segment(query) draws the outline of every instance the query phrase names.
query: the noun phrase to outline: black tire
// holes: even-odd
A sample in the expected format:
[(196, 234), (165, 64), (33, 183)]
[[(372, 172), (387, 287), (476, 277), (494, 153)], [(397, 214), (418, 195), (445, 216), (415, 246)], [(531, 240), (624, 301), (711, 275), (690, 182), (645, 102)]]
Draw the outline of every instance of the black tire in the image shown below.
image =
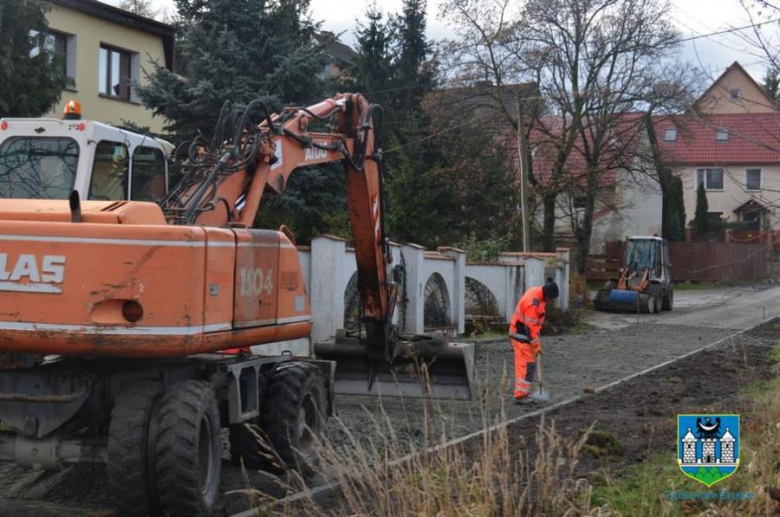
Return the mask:
[(281, 470), (285, 467), (296, 469), (305, 476), (311, 475), (317, 463), (316, 444), (324, 436), (327, 405), (326, 383), (324, 376), (316, 366), (305, 363), (287, 363), (275, 371), (271, 378), (264, 404), (265, 410), (262, 416), (262, 425), (266, 435), (278, 458), (284, 465), (276, 461), (275, 470)]
[(274, 455), (262, 428), (262, 418), (264, 407), (263, 402), (266, 395), (269, 380), (267, 374), (260, 372), (258, 381), (260, 409), (260, 416), (244, 423), (230, 425), (229, 433), (231, 462), (236, 466), (243, 466), (256, 469), (266, 469), (273, 464)]
[(207, 382), (188, 380), (173, 385), (165, 392), (160, 409), (160, 423), (157, 447), (157, 476), (162, 512), (171, 517), (206, 517), (216, 514), (219, 496), (220, 460), (221, 453), (220, 420), (217, 402), (213, 391)]
[(156, 469), (154, 436), (150, 437), (150, 427), (153, 435), (157, 425), (157, 415), (163, 386), (158, 382), (148, 381), (130, 384), (124, 387), (115, 401), (111, 416), (107, 452), (107, 473), (114, 506), (118, 517), (146, 517), (159, 515), (159, 500), (156, 489)]
[(663, 307), (662, 307), (664, 311), (672, 311), (673, 307), (673, 300), (674, 296), (673, 289), (670, 288), (667, 294), (663, 299)]
[(651, 293), (639, 293), (638, 296), (638, 311), (643, 314), (652, 314), (654, 307), (654, 299)]

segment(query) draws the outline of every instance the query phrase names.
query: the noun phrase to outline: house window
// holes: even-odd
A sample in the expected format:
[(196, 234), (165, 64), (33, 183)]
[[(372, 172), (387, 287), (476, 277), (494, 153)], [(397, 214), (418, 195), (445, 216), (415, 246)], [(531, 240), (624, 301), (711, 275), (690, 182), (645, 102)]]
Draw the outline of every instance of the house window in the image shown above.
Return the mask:
[(671, 129), (666, 129), (664, 132), (664, 141), (667, 142), (675, 142), (677, 138), (677, 129), (675, 128), (669, 128)]
[(755, 208), (754, 210), (750, 210), (746, 211), (742, 214), (742, 218), (744, 222), (751, 223), (755, 223), (760, 222), (761, 216), (761, 212)]
[[(42, 43), (44, 48), (48, 51), (51, 58), (56, 60), (59, 72), (64, 76), (73, 79), (75, 78), (75, 36), (72, 36), (54, 31), (49, 31), (44, 38)], [(41, 51), (40, 43), (31, 50), (31, 58), (40, 55)], [(31, 37), (38, 38), (39, 33), (35, 31), (30, 32)]]
[(699, 184), (704, 183), (705, 189), (708, 190), (724, 190), (724, 170), (721, 168), (714, 168), (710, 169), (697, 169), (697, 181), (696, 183), (697, 189)]
[(89, 200), (127, 200), (127, 195), (129, 160), (127, 147), (122, 143), (107, 141), (100, 141), (96, 148), (89, 194)]
[(47, 46), (51, 49), (54, 58), (58, 63), (60, 73), (64, 76), (68, 77), (68, 69), (67, 67), (68, 61), (67, 57), (68, 53), (68, 38), (66, 35), (58, 33), (50, 33), (47, 37)]
[(733, 89), (730, 89), (730, 98), (733, 100), (738, 100), (741, 96), (741, 94), (740, 89), (735, 88), (731, 88)]
[(710, 223), (717, 223), (721, 222), (723, 214), (723, 212), (708, 212), (707, 215), (709, 224)]
[(573, 199), (573, 207), (576, 209), (585, 209), (586, 205), (586, 197), (584, 196), (575, 196)]
[(717, 131), (715, 140), (718, 142), (727, 142), (729, 139), (729, 129), (727, 128), (719, 128)]
[(131, 65), (133, 61), (131, 53), (124, 51), (104, 46), (101, 46), (99, 56), (99, 93), (102, 95), (129, 100), (131, 99), (131, 85), (133, 74), (132, 75)]
[(745, 185), (747, 190), (761, 190), (762, 186), (762, 169), (746, 169), (746, 178)]

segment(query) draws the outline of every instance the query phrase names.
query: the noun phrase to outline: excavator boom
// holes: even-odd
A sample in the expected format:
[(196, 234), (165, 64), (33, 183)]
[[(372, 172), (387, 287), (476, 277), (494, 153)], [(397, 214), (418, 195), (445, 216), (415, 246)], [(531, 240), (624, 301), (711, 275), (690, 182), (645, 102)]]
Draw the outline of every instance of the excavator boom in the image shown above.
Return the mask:
[(351, 225), (354, 239), (362, 317), (362, 331), (351, 334), (340, 332), (332, 342), (314, 345), (316, 355), (337, 361), (336, 391), (395, 394), (469, 397), (473, 366), (473, 348), (450, 345), (441, 337), (402, 335), (393, 322), (402, 270), (394, 268), (384, 228), (381, 159), (376, 130), (380, 109), (358, 94), (342, 94), (307, 108), (287, 108), (275, 115), (261, 99), (241, 109), (224, 106), (210, 141), (200, 136), (187, 146), (184, 178), (157, 204), (132, 201), (82, 201), (75, 190), (69, 201), (5, 200), (0, 203), (5, 254), (0, 254), (0, 288), (15, 294), (0, 298), (0, 351), (108, 357), (184, 357), (194, 354), (236, 349), (305, 337), (311, 332), (311, 313), (296, 250), (289, 233), (251, 229), (265, 192), (283, 193), (290, 176), (299, 168), (331, 163), (343, 163)]

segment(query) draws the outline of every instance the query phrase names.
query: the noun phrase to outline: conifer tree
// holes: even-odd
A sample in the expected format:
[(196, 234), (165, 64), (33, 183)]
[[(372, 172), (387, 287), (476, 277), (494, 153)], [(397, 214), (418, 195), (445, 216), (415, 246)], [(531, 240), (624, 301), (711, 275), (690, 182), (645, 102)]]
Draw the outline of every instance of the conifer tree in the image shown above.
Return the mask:
[(708, 204), (704, 183), (702, 182), (698, 184), (697, 193), (697, 198), (695, 212), (695, 216), (693, 222), (693, 228), (695, 233), (699, 235), (704, 235), (709, 231)]
[(47, 39), (48, 25), (45, 14), (50, 7), (39, 0), (0, 1), (0, 117), (36, 117), (44, 115), (59, 101), (63, 89), (67, 84), (67, 78), (61, 73), (63, 56), (55, 55)]
[(324, 63), (324, 53), (313, 37), (318, 26), (307, 16), (309, 0), (283, 0), (279, 2), (259, 2), (255, 0), (176, 0), (178, 12), (177, 70), (174, 74), (158, 63), (150, 78), (150, 84), (138, 88), (139, 98), (156, 114), (169, 119), (168, 130), (189, 138), (198, 130), (207, 133), (212, 130), (224, 101), (229, 100), (235, 104), (245, 104), (258, 97), (265, 97), (276, 110), (285, 104), (304, 104), (318, 100), (326, 94), (321, 73)]
[(364, 24), (359, 24), (355, 32), (358, 58), (349, 71), (345, 82), (348, 88), (360, 92), (368, 92), (371, 102), (380, 104), (387, 109), (389, 107), (386, 101), (391, 98), (391, 83), (393, 71), (392, 45), (395, 39), (394, 27), (384, 18), (384, 14), (374, 4), (367, 9), (365, 15), (368, 21)]

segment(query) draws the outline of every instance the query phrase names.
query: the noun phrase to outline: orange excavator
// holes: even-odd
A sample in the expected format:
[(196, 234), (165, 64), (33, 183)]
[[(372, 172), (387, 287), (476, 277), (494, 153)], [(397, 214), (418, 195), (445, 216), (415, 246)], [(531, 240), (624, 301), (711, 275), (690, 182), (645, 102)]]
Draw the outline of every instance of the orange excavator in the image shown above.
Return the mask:
[[(21, 194), (0, 201), (0, 352), (25, 358), (0, 371), (0, 460), (36, 468), (57, 468), (76, 462), (105, 462), (118, 515), (206, 516), (217, 508), (220, 467), (220, 428), (229, 428), (233, 461), (263, 468), (297, 467), (306, 472), (315, 460), (314, 446), (333, 407), (334, 392), (416, 396), (469, 397), (474, 348), (450, 343), (443, 337), (403, 335), (392, 321), (404, 270), (394, 266), (384, 228), (381, 159), (376, 133), (380, 110), (359, 94), (342, 94), (307, 108), (288, 108), (274, 115), (260, 99), (239, 110), (225, 105), (210, 141), (198, 136), (186, 149), (184, 179), (157, 202), (133, 200), (136, 164), (123, 168), (123, 157), (137, 154), (84, 135), (92, 126), (76, 121), (0, 120), (1, 131), (18, 131), (5, 143), (0, 132), (0, 164), (13, 157)], [(316, 358), (293, 358), (288, 354), (262, 356), (263, 346), (308, 337), (312, 328), (311, 311), (295, 244), (289, 232), (251, 229), (265, 191), (282, 192), (295, 169), (334, 162), (343, 163), (361, 299), (361, 329), (314, 346)], [(69, 182), (61, 167), (70, 164), (71, 184), (30, 200), (38, 186)], [(103, 149), (102, 189), (80, 174), (98, 174), (98, 157), (89, 154)], [(93, 167), (74, 166), (84, 156)], [(31, 167), (35, 177), (24, 176), (24, 167)]]

